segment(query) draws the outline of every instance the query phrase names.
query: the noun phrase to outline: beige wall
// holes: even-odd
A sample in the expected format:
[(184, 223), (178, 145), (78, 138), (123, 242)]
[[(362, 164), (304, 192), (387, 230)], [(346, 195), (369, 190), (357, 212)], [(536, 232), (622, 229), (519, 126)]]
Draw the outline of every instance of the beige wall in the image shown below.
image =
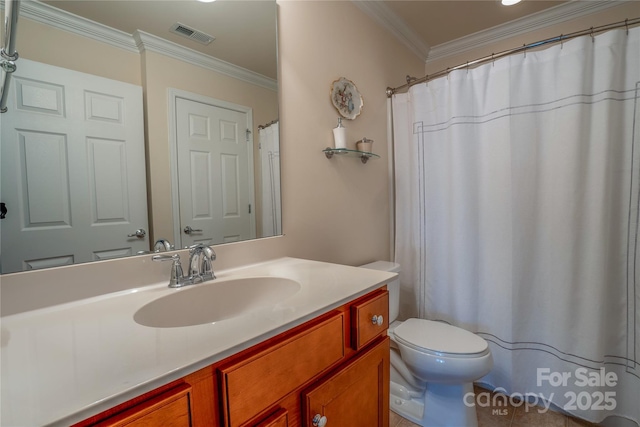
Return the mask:
[(48, 64), (125, 82), (141, 86), (140, 54), (131, 52), (61, 30), (27, 19), (21, 18), (17, 26), (18, 32), (16, 37), (17, 47), (20, 57)]
[(472, 60), (531, 43), (565, 34), (612, 23), (623, 21), (627, 18), (631, 19), (640, 16), (639, 7), (640, 3), (636, 1), (632, 1), (615, 7), (610, 8), (600, 13), (589, 15), (559, 24), (555, 25), (514, 37), (457, 55), (453, 55), (443, 59), (432, 61), (427, 61), (425, 69), (425, 74), (432, 74), (450, 67), (458, 66)]
[[(402, 80), (406, 73), (422, 73), (423, 63), (355, 6), (351, 1), (281, 1), (279, 5), (279, 43), (281, 79), (281, 138), (283, 224), (289, 254), (298, 257), (355, 265), (375, 260), (387, 260), (390, 255), (390, 231), (386, 109), (386, 87)], [(350, 146), (365, 136), (374, 140), (373, 149), (382, 158), (363, 164), (356, 158), (334, 158), (328, 161), (321, 151), (333, 143), (332, 129), (336, 126), (338, 113), (330, 102), (329, 92), (331, 83), (340, 77), (346, 77), (355, 83), (364, 99), (363, 113), (353, 121), (344, 120)]]

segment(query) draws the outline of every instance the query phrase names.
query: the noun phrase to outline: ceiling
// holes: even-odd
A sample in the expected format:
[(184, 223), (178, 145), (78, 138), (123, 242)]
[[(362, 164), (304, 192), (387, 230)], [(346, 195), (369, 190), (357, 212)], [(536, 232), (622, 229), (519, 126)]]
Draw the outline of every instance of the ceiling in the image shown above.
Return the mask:
[[(212, 3), (202, 3), (191, 0), (87, 0), (80, 1), (44, 0), (48, 4), (130, 34), (138, 29), (211, 56), (237, 65), (274, 79), (277, 79), (275, 16), (277, 12), (274, 1), (264, 0), (219, 0)], [(388, 20), (405, 32), (409, 31), (424, 47), (425, 57), (428, 48), (556, 6), (565, 2), (559, 1), (525, 0), (518, 4), (508, 7), (502, 6), (498, 0), (457, 1), (380, 0), (369, 2), (358, 2), (374, 4), (378, 14), (381, 10)], [(215, 40), (206, 46), (170, 32), (169, 27), (178, 22), (192, 28), (214, 36)]]
[(513, 6), (503, 6), (499, 0), (486, 0), (464, 1), (460, 0), (436, 1), (425, 1), (385, 0), (384, 4), (407, 24), (420, 38), (427, 45), (431, 47), (489, 28), (562, 4), (564, 1), (525, 0)]

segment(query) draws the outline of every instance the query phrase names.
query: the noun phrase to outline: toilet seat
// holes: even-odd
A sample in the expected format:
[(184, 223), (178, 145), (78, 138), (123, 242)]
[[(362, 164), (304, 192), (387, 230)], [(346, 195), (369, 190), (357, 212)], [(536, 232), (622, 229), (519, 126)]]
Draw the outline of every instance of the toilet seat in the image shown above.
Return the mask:
[(440, 322), (413, 318), (407, 320), (394, 328), (393, 333), (398, 342), (420, 352), (427, 353), (434, 353), (451, 357), (477, 357), (486, 354), (489, 350), (487, 342), (482, 338), (466, 330)]

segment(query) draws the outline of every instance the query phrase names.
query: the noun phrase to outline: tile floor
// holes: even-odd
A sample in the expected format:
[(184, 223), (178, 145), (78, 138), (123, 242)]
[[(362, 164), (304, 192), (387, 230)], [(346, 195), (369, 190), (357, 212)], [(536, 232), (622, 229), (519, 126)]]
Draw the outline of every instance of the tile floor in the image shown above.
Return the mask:
[[(531, 410), (525, 411), (524, 406), (516, 407), (510, 406), (505, 409), (504, 415), (494, 414), (491, 407), (477, 407), (478, 423), (479, 427), (597, 427), (597, 425), (552, 411), (540, 414), (535, 410)], [(403, 418), (391, 411), (389, 427), (420, 427), (415, 424)], [(476, 393), (484, 390), (476, 387)]]

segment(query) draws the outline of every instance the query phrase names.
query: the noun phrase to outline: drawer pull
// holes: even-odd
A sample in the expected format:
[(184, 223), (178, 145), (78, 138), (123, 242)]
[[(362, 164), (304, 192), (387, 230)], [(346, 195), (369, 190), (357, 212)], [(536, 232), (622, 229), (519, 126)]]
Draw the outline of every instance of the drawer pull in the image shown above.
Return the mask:
[(379, 326), (383, 325), (384, 321), (384, 317), (381, 315), (373, 315), (372, 320), (372, 324), (375, 325)]
[(327, 420), (326, 416), (321, 416), (320, 414), (316, 414), (312, 420), (313, 426), (319, 427), (323, 427), (327, 424)]

